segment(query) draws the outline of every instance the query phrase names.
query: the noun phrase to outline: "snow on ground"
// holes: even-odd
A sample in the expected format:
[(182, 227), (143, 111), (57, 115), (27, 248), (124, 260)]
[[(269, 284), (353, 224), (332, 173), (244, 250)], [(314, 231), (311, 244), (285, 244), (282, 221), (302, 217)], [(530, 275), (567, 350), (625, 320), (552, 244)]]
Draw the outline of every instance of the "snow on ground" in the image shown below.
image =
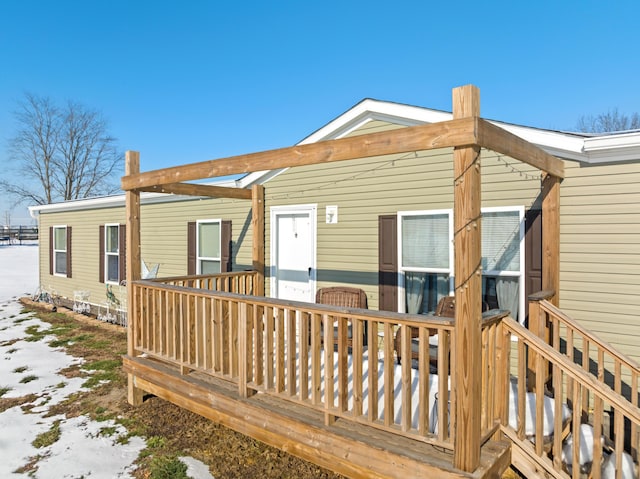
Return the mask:
[[(26, 474), (15, 472), (38, 456), (37, 471), (31, 471), (31, 477), (38, 479), (53, 479), (86, 477), (97, 479), (130, 478), (134, 462), (145, 445), (144, 439), (136, 437), (121, 441), (128, 431), (112, 421), (96, 422), (85, 416), (67, 419), (61, 416), (47, 417), (49, 408), (82, 389), (83, 378), (67, 378), (59, 373), (63, 369), (81, 363), (83, 359), (70, 356), (61, 348), (53, 348), (47, 345), (51, 337), (35, 342), (25, 341), (27, 327), (36, 326), (40, 331), (49, 328), (48, 324), (41, 321), (31, 314), (21, 313), (22, 308), (17, 298), (35, 293), (38, 285), (38, 248), (36, 244), (23, 245), (0, 245), (0, 388), (4, 393), (2, 398), (15, 398), (33, 394), (36, 398), (27, 409), (17, 406), (0, 413), (0, 478), (25, 478)], [(188, 475), (194, 479), (211, 479), (207, 466), (192, 458), (181, 458), (188, 468)], [(37, 436), (56, 427), (60, 428), (60, 438), (48, 446), (37, 448), (31, 444)]]

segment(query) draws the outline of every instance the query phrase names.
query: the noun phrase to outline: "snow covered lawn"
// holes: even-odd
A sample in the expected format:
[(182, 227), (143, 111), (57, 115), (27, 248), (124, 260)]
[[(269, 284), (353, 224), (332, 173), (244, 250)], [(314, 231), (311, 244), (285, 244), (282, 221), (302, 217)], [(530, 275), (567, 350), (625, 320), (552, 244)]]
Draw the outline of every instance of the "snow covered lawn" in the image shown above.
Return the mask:
[[(23, 307), (16, 301), (19, 297), (32, 294), (38, 287), (38, 245), (0, 246), (0, 458), (0, 478), (23, 478), (29, 475), (38, 479), (85, 478), (129, 478), (135, 467), (134, 462), (146, 445), (143, 438), (129, 436), (126, 429), (112, 420), (95, 421), (85, 416), (68, 418), (50, 413), (51, 408), (82, 389), (87, 377), (67, 377), (60, 372), (82, 363), (82, 359), (71, 356), (61, 347), (51, 347), (48, 343), (55, 337), (44, 335), (34, 342), (33, 331), (46, 332), (51, 326), (35, 317), (32, 313), (21, 313)], [(192, 459), (185, 458), (189, 475), (195, 479), (210, 478), (207, 467)]]

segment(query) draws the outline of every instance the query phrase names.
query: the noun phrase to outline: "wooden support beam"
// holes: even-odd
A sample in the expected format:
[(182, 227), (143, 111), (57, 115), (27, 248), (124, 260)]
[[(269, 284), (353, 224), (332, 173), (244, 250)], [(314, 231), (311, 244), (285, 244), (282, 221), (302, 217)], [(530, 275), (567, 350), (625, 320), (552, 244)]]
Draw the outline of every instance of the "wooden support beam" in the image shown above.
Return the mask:
[(479, 145), (490, 150), (501, 153), (535, 167), (542, 171), (553, 175), (560, 178), (564, 178), (564, 165), (563, 161), (547, 153), (540, 148), (513, 134), (483, 119), (478, 119), (478, 128), (477, 133)]
[(192, 196), (203, 196), (223, 198), (244, 199), (251, 199), (251, 191), (247, 189), (241, 188), (224, 187), (212, 185), (204, 185), (184, 183), (170, 183), (168, 184), (156, 185), (139, 188), (138, 191), (154, 192), (161, 193)]
[(554, 291), (554, 295), (549, 301), (556, 306), (559, 306), (559, 281), (560, 259), (560, 179), (552, 175), (545, 175), (542, 186), (542, 246), (543, 250), (542, 265), (542, 289)]
[(449, 121), (404, 128), (396, 130), (391, 134), (387, 131), (290, 147), (173, 167), (148, 172), (126, 175), (121, 179), (122, 190), (142, 189), (151, 186), (267, 170), (324, 163), (391, 154), (450, 147), (471, 145), (477, 143), (476, 132), (476, 118), (462, 118)]
[[(132, 357), (136, 356), (135, 352), (136, 304), (136, 299), (133, 293), (133, 281), (141, 279), (141, 256), (140, 233), (140, 193), (136, 191), (126, 191), (125, 196), (125, 210), (127, 226), (126, 231), (126, 239), (127, 243), (126, 254), (127, 311), (127, 345), (128, 355)], [(128, 373), (127, 401), (134, 406), (142, 403), (144, 391), (136, 387), (133, 375)], [(140, 156), (138, 151), (127, 151), (125, 157), (125, 175), (137, 174), (140, 169)]]
[(265, 202), (264, 204), (265, 195), (264, 186), (260, 185), (253, 185), (251, 192), (252, 192), (252, 255), (253, 269), (258, 273), (255, 281), (253, 294), (257, 296), (264, 296), (265, 292), (265, 216)]
[[(480, 146), (475, 145), (454, 148), (454, 248), (455, 254), (454, 265), (456, 306), (455, 311), (455, 359), (454, 363), (455, 407), (454, 467), (471, 472), (477, 468), (480, 460), (482, 407), (481, 400), (482, 373), (481, 346), (481, 282), (481, 197)], [(453, 89), (453, 118), (478, 118), (480, 111), (479, 91), (474, 85), (469, 85)]]

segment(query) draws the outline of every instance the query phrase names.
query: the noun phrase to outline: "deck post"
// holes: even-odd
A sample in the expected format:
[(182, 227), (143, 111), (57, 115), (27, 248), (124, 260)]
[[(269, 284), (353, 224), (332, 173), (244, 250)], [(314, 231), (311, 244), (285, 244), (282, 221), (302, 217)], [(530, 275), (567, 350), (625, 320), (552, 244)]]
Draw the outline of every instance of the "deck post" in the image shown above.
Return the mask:
[(550, 174), (545, 174), (542, 183), (542, 241), (543, 245), (542, 272), (542, 289), (548, 291), (553, 291), (554, 295), (549, 301), (556, 306), (559, 306), (559, 279), (560, 257), (560, 217), (559, 213), (560, 203), (560, 179)]
[[(481, 419), (482, 412), (481, 397), (482, 378), (481, 341), (481, 200), (480, 146), (474, 145), (454, 148), (454, 265), (456, 306), (455, 311), (455, 367), (454, 372), (455, 396), (454, 467), (466, 471), (474, 471), (478, 467), (480, 459)], [(453, 119), (472, 117), (479, 118), (480, 110), (479, 90), (471, 84), (453, 89)]]
[[(135, 356), (135, 331), (137, 327), (136, 307), (136, 299), (133, 293), (133, 281), (141, 279), (140, 221), (140, 193), (136, 190), (127, 190), (125, 194), (125, 210), (127, 226), (126, 231), (126, 279), (127, 301), (127, 354), (131, 357)], [(136, 406), (142, 403), (144, 391), (135, 386), (135, 377), (129, 373), (128, 380), (127, 399), (130, 404)], [(138, 151), (127, 151), (125, 155), (125, 175), (139, 174), (140, 170), (140, 156)]]
[(265, 292), (264, 286), (265, 266), (265, 248), (264, 244), (265, 240), (264, 201), (264, 186), (260, 185), (252, 185), (252, 256), (253, 268), (257, 273), (256, 279), (254, 285), (254, 290), (253, 294), (256, 296), (264, 296)]

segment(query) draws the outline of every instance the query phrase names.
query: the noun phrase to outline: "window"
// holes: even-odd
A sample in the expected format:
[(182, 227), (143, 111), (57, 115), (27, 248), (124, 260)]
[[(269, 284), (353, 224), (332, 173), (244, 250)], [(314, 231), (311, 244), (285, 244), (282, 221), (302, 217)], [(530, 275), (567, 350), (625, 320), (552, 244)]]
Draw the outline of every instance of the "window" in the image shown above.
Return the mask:
[[(451, 210), (398, 212), (398, 243), (400, 263), (399, 267), (401, 291), (399, 297), (400, 311), (417, 314), (425, 314), (433, 312), (439, 300), (444, 296), (454, 294), (453, 269), (453, 214)], [(483, 278), (482, 285), (483, 307), (508, 309), (514, 319), (523, 318), (524, 296), (524, 209), (520, 207), (504, 208), (482, 208), (482, 262)]]
[(104, 255), (105, 265), (105, 279), (107, 283), (119, 284), (120, 278), (120, 273), (119, 269), (120, 261), (120, 246), (119, 241), (120, 239), (119, 224), (107, 224), (104, 229), (105, 233), (104, 243), (105, 245)]
[(52, 251), (53, 265), (53, 271), (55, 275), (61, 275), (66, 277), (68, 274), (68, 262), (67, 255), (68, 251), (67, 238), (67, 226), (57, 226), (53, 228), (53, 247)]
[(215, 274), (221, 272), (221, 220), (203, 220), (197, 222), (197, 274)]
[(483, 278), (482, 289), (483, 301), (488, 308), (497, 308), (509, 310), (514, 319), (522, 318), (521, 307), (524, 303), (524, 240), (524, 208), (484, 208), (482, 212), (482, 260)]
[(433, 312), (440, 298), (449, 294), (452, 288), (453, 253), (451, 240), (452, 234), (452, 216), (450, 210), (417, 212), (399, 212), (398, 240), (400, 251), (400, 283), (404, 288), (404, 294), (399, 295), (404, 305), (400, 311), (416, 314)]

